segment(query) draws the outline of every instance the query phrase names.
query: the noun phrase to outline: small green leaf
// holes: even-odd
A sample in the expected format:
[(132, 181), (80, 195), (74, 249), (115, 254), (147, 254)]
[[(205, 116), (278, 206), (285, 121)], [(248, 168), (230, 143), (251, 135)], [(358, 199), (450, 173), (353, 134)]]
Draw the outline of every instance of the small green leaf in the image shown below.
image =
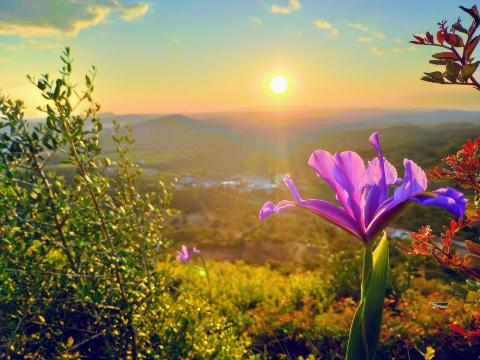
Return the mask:
[(480, 291), (480, 284), (479, 282), (468, 279), (467, 278), (466, 283), (468, 290), (475, 291)]
[(442, 82), (444, 81), (442, 72), (438, 71), (434, 71), (436, 72), (426, 73), (425, 73), (426, 75), (431, 77), (436, 80), (440, 82)]
[(439, 83), (443, 84), (445, 81), (443, 77), (443, 73), (439, 71), (434, 71), (436, 72), (427, 73), (423, 73), (427, 76), (422, 77), (422, 80), (430, 82)]
[(468, 80), (476, 71), (480, 63), (480, 61), (477, 61), (477, 62), (469, 64), (464, 65), (461, 73), (463, 79)]
[(451, 285), (452, 290), (455, 295), (465, 300), (468, 294), (468, 290), (466, 289), (462, 286), (456, 283), (452, 282)]
[(456, 82), (461, 70), (462, 70), (462, 66), (458, 63), (452, 60), (449, 60), (446, 66), (446, 78), (452, 83), (456, 83)]

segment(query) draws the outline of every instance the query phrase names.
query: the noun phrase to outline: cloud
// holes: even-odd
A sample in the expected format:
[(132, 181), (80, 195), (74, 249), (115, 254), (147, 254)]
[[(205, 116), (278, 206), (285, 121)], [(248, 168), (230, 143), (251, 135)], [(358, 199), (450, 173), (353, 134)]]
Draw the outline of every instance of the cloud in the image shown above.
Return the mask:
[(385, 51), (379, 47), (377, 46), (375, 46), (371, 48), (370, 51), (373, 55), (378, 56), (383, 56), (385, 55)]
[(396, 54), (402, 53), (403, 51), (403, 49), (395, 47), (396, 48), (392, 48), (391, 51)]
[(336, 27), (333, 26), (330, 22), (322, 20), (318, 20), (314, 22), (315, 26), (319, 29), (327, 31), (331, 37), (335, 37), (338, 35), (339, 31)]
[(361, 23), (346, 22), (347, 26), (364, 32), (368, 32), (369, 30), (369, 28), (365, 25)]
[(273, 4), (271, 7), (271, 12), (275, 14), (281, 14), (286, 15), (291, 13), (292, 12), (297, 11), (301, 9), (301, 5), (300, 0), (289, 0), (287, 5), (286, 6), (282, 6)]
[(124, 7), (123, 10), (122, 18), (126, 21), (132, 21), (138, 18), (142, 17), (147, 13), (149, 9), (149, 5), (145, 3), (140, 3), (142, 4), (138, 4)]
[(405, 41), (401, 38), (398, 37), (394, 39), (394, 42), (398, 44), (403, 44), (404, 42)]
[(257, 17), (252, 17), (251, 16), (250, 21), (253, 23), (257, 25), (259, 25), (263, 24), (263, 22), (261, 18)]
[[(386, 38), (386, 36), (383, 32), (370, 30), (370, 27), (361, 23), (349, 22), (344, 23), (349, 27), (358, 30), (362, 32), (369, 33), (369, 35), (368, 39), (372, 39), (370, 40), (366, 40), (367, 39), (367, 37), (361, 37), (357, 38), (358, 43), (359, 42), (370, 42), (373, 40), (372, 37), (382, 40)], [(360, 39), (365, 39), (365, 41), (361, 41)], [(395, 41), (399, 44), (401, 42)]]
[(181, 41), (179, 37), (174, 37), (172, 40), (173, 44), (178, 46), (179, 45), (181, 44)]
[(357, 42), (362, 43), (369, 43), (373, 41), (374, 40), (370, 37), (358, 37), (357, 40)]
[(149, 9), (149, 5), (145, 3), (138, 3), (131, 5), (125, 5), (119, 0), (85, 0), (81, 1), (73, 0), (44, 0), (41, 5), (29, 0), (1, 0), (0, 5), (0, 35), (18, 35), (26, 38), (39, 37), (50, 37), (61, 38), (65, 36), (75, 36), (83, 29), (106, 22), (108, 17), (113, 13), (117, 13), (126, 21), (131, 21), (145, 15)]

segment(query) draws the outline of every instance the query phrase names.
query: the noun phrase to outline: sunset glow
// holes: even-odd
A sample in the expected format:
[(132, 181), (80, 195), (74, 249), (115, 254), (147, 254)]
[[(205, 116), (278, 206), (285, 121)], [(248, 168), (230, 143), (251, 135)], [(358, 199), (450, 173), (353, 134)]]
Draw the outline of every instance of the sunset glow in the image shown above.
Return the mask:
[(0, 359), (106, 358), (127, 359), (344, 359), (351, 360), (480, 358), (480, 174), (480, 0), (405, 0), (401, 1), (275, 0), (220, 1), (216, 0), (0, 0), (0, 312), (5, 320), (0, 323)]
[[(226, 111), (249, 108), (261, 108), (280, 105), (291, 108), (339, 109), (380, 108), (457, 108), (479, 109), (478, 99), (468, 89), (440, 88), (421, 83), (412, 88), (419, 78), (418, 69), (426, 57), (422, 48), (414, 48), (409, 42), (412, 32), (429, 27), (433, 18), (440, 18), (452, 8), (450, 2), (426, 1), (435, 8), (436, 14), (419, 12), (418, 2), (370, 2), (347, 2), (339, 12), (335, 1), (296, 1), (291, 6), (287, 0), (266, 2), (206, 2), (200, 7), (198, 1), (188, 0), (180, 3), (146, 2), (131, 0), (118, 1), (121, 5), (101, 7), (93, 0), (82, 2), (68, 2), (54, 12), (38, 13), (32, 9), (21, 9), (12, 2), (1, 2), (3, 27), (0, 31), (0, 62), (2, 69), (2, 93), (24, 99), (29, 105), (26, 110), (27, 116), (36, 117), (41, 115), (35, 108), (42, 102), (25, 79), (26, 74), (37, 75), (51, 66), (64, 46), (71, 46), (77, 55), (74, 64), (80, 71), (94, 64), (99, 72), (95, 96), (103, 105), (102, 110), (118, 113), (190, 113)], [(418, 14), (411, 19), (411, 12)], [(472, 3), (465, 0), (463, 6)]]

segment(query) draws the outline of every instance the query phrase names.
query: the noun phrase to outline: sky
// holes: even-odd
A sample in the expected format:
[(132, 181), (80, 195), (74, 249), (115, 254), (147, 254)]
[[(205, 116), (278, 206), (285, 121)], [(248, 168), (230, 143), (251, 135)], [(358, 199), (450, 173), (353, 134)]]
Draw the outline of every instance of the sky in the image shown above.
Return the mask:
[[(436, 23), (444, 18), (451, 21), (464, 14), (457, 6), (473, 6), (477, 1), (429, 0), (169, 0), (159, 1), (109, 0), (0, 0), (0, 91), (4, 94), (27, 101), (27, 116), (37, 116), (35, 108), (42, 102), (36, 90), (26, 79), (27, 74), (36, 76), (46, 72), (54, 73), (60, 66), (58, 58), (63, 47), (70, 46), (75, 59), (74, 70), (80, 78), (94, 64), (99, 70), (96, 82), (96, 98), (103, 110), (118, 113), (186, 113), (236, 111), (256, 109), (330, 109), (375, 108), (396, 109), (429, 108), (480, 109), (480, 96), (468, 87), (442, 86), (419, 81), (423, 71), (433, 71), (433, 65), (427, 64), (433, 49), (416, 47), (409, 44), (412, 34), (436, 30)], [(279, 74), (288, 79), (289, 89), (280, 96), (269, 89), (269, 80)]]

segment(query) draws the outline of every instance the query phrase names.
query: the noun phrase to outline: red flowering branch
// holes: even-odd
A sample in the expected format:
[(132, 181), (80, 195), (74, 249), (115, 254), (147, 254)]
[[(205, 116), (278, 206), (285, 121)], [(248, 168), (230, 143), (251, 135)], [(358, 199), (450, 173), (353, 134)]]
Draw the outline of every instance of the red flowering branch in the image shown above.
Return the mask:
[[(428, 178), (433, 179), (448, 179), (453, 180), (461, 187), (474, 192), (474, 199), (467, 210), (466, 218), (451, 220), (449, 226), (444, 226), (440, 236), (433, 235), (430, 226), (425, 226), (412, 234), (411, 246), (403, 245), (400, 250), (407, 254), (421, 256), (430, 256), (443, 266), (460, 270), (469, 276), (472, 280), (466, 280), (466, 287), (452, 282), (452, 288), (455, 294), (463, 300), (465, 304), (475, 305), (477, 301), (472, 302), (472, 297), (478, 300), (480, 289), (480, 273), (476, 270), (480, 268), (480, 244), (470, 240), (465, 240), (465, 246), (468, 252), (462, 259), (458, 253), (452, 251), (452, 244), (456, 235), (463, 230), (474, 223), (480, 222), (480, 137), (474, 140), (468, 140), (458, 152), (442, 159), (445, 167), (438, 167), (428, 172)], [(416, 45), (437, 47), (447, 50), (432, 55), (433, 59), (429, 62), (434, 65), (445, 66), (445, 71), (425, 72), (422, 80), (439, 84), (460, 85), (473, 86), (476, 90), (480, 90), (480, 83), (475, 77), (480, 61), (475, 61), (473, 55), (480, 41), (480, 36), (477, 32), (480, 26), (480, 14), (476, 5), (470, 8), (459, 6), (462, 10), (470, 15), (472, 22), (468, 29), (464, 27), (460, 18), (449, 27), (445, 19), (438, 23), (439, 28), (435, 37), (429, 32), (424, 35), (415, 35), (411, 43)], [(480, 337), (480, 323), (478, 314), (471, 313), (471, 330), (467, 330), (456, 324), (449, 325), (451, 330), (467, 338)]]
[(461, 9), (469, 14), (472, 18), (472, 23), (468, 29), (463, 26), (460, 17), (452, 26), (448, 27), (446, 19), (438, 23), (439, 29), (436, 34), (436, 39), (429, 31), (424, 35), (414, 35), (414, 39), (410, 42), (416, 45), (440, 47), (448, 51), (433, 54), (430, 63), (436, 65), (445, 66), (445, 71), (425, 72), (422, 80), (439, 84), (451, 84), (473, 86), (475, 89), (480, 90), (480, 82), (476, 79), (475, 74), (480, 63), (480, 61), (476, 61), (472, 56), (480, 41), (480, 35), (477, 35), (477, 31), (480, 25), (480, 15), (477, 7), (467, 8), (460, 6)]
[[(466, 241), (465, 246), (473, 256), (466, 255), (462, 260), (458, 254), (452, 252), (452, 242), (457, 234), (474, 223), (480, 222), (480, 209), (476, 206), (468, 210), (466, 219), (451, 220), (449, 225), (444, 227), (440, 236), (434, 236), (429, 226), (425, 226), (419, 229), (419, 231), (411, 234), (412, 240), (411, 248), (404, 246), (402, 250), (406, 253), (412, 255), (431, 256), (444, 266), (456, 268), (468, 274), (475, 279), (480, 279), (480, 274), (471, 268), (471, 262), (479, 257), (478, 261), (475, 265), (480, 265), (480, 246), (469, 240)], [(468, 190), (474, 190), (475, 194), (475, 201), (480, 193), (480, 137), (474, 140), (469, 139), (456, 154), (451, 154), (441, 160), (446, 166), (436, 168), (428, 172), (429, 179), (452, 179), (461, 187)]]
[[(450, 220), (449, 226), (443, 226), (441, 236), (435, 236), (428, 225), (411, 234), (412, 241), (410, 246), (405, 245), (401, 246), (401, 251), (409, 255), (424, 256), (430, 256), (443, 266), (461, 271), (468, 275), (473, 281), (467, 281), (467, 290), (458, 284), (454, 284), (457, 289), (461, 289), (460, 296), (466, 304), (470, 301), (468, 295), (470, 291), (478, 292), (480, 288), (480, 272), (476, 269), (480, 269), (480, 244), (470, 240), (465, 240), (466, 255), (462, 258), (452, 248), (455, 237), (463, 230), (475, 223), (480, 222), (480, 203), (479, 199), (480, 189), (480, 137), (474, 140), (468, 140), (457, 153), (449, 155), (442, 159), (444, 166), (433, 169), (428, 172), (429, 179), (445, 179), (454, 180), (461, 187), (467, 190), (474, 190), (474, 200), (468, 208), (466, 217), (458, 220)], [(480, 327), (476, 317), (472, 314), (473, 323), (472, 330), (467, 330), (456, 324), (451, 324), (449, 329), (468, 338), (480, 336)]]
[(480, 193), (480, 136), (476, 140), (468, 140), (456, 154), (449, 155), (441, 160), (447, 166), (444, 168), (437, 167), (434, 169), (429, 171), (428, 175), (430, 179), (453, 179), (462, 187), (466, 189), (473, 189), (477, 194)]
[(440, 265), (450, 268), (456, 269), (465, 273), (476, 280), (480, 280), (480, 274), (469, 266), (471, 262), (471, 257), (467, 256), (462, 259), (457, 252), (452, 251), (452, 243), (455, 236), (466, 227), (472, 223), (468, 217), (466, 221), (461, 220), (456, 221), (452, 219), (449, 226), (444, 226), (440, 237), (433, 235), (430, 226), (422, 226), (418, 231), (411, 234), (412, 240), (411, 247), (401, 244), (401, 251), (406, 254), (417, 256), (429, 256), (435, 259)]

